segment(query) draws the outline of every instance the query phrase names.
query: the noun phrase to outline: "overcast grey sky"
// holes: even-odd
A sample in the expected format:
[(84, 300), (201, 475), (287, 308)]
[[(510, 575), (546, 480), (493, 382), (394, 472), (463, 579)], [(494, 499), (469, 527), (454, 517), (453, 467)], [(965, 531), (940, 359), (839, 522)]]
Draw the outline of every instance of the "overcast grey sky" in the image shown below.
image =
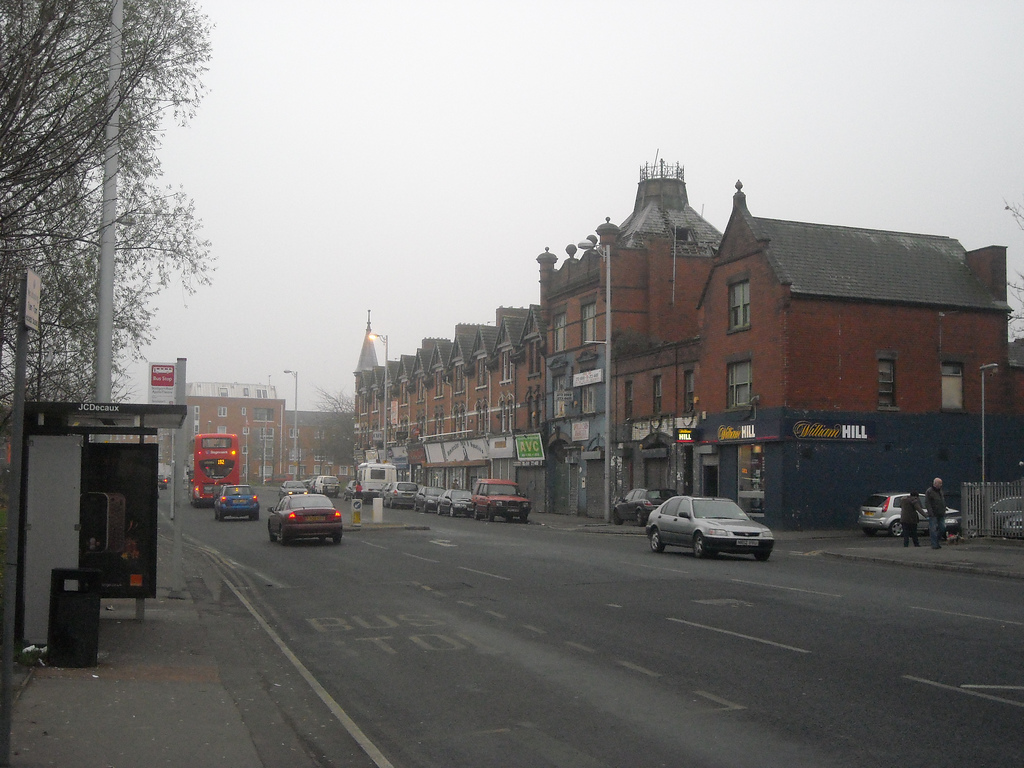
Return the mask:
[[(632, 210), (640, 166), (657, 158), (684, 165), (690, 203), (721, 231), (725, 228), (738, 178), (754, 216), (950, 236), (970, 249), (992, 244), (1008, 246), (1010, 274), (1024, 271), (1024, 234), (1004, 209), (1005, 201), (1024, 203), (1024, 2), (657, 2), (653, 0), (472, 2), (197, 0), (215, 26), (207, 96), (189, 127), (168, 129), (162, 154), (166, 182), (192, 195), (217, 261), (213, 284), (190, 298), (173, 288), (160, 299), (155, 342), (144, 353), (151, 362), (187, 357), (189, 380), (273, 383), (292, 408), (294, 380), (283, 369), (299, 370), (299, 408), (315, 408), (315, 389), (350, 392), (369, 309), (375, 331), (388, 335), (391, 359), (416, 351), (423, 337), (453, 337), (455, 323), (492, 323), (497, 306), (525, 306), (538, 301), (538, 256), (547, 246), (560, 257), (607, 218), (620, 224)], [(135, 401), (147, 399), (145, 365), (135, 366)]]

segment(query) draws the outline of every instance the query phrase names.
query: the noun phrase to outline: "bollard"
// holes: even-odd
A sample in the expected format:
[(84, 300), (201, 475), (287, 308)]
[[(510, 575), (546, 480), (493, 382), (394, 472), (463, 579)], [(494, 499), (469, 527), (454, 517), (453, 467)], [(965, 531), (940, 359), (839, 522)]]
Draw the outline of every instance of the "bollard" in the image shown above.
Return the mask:
[(373, 523), (383, 523), (383, 497), (378, 496), (373, 499)]
[(362, 502), (358, 499), (353, 499), (351, 503), (352, 515), (352, 525), (355, 526), (361, 525), (361, 514)]

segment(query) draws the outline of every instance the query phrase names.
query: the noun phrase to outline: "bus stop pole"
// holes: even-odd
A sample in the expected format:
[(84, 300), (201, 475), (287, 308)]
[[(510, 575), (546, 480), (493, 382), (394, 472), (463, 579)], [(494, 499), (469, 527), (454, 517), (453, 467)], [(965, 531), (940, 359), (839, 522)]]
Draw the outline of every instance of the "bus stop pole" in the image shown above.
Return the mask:
[[(178, 507), (184, 504), (184, 483), (187, 445), (186, 428), (188, 417), (187, 413), (175, 436), (174, 445), (172, 480), (173, 547), (171, 588), (168, 595), (170, 599), (182, 599), (186, 597), (183, 569), (183, 517)], [(178, 358), (176, 366), (174, 403), (178, 405), (187, 405), (186, 384), (186, 358)]]

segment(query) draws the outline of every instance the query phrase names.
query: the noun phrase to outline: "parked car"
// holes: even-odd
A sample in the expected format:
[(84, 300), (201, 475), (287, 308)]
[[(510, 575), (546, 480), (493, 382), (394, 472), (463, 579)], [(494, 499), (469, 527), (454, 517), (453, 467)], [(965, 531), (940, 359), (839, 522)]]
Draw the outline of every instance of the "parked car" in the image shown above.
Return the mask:
[(296, 494), (304, 494), (308, 493), (308, 490), (302, 481), (294, 480), (285, 480), (279, 488), (279, 499)]
[(163, 475), (158, 477), (158, 490), (165, 490), (169, 487), (170, 481), (170, 477)]
[(220, 492), (214, 499), (214, 514), (215, 520), (222, 520), (228, 517), (246, 516), (251, 520), (259, 520), (260, 507), (258, 497), (254, 489), (248, 485), (226, 485), (221, 488)]
[(355, 480), (350, 480), (346, 485), (343, 492), (343, 497), (345, 500), (349, 500), (353, 499), (356, 495), (356, 486), (357, 484)]
[(634, 488), (616, 502), (612, 511), (612, 520), (616, 525), (620, 525), (626, 520), (635, 520), (638, 526), (646, 525), (649, 514), (660, 504), (678, 493), (673, 489), (656, 489)]
[(341, 513), (327, 496), (320, 494), (297, 493), (280, 499), (277, 505), (268, 512), (268, 532), (271, 543), (279, 540), (284, 545), (297, 538), (318, 538), (323, 541), (330, 537), (335, 544), (340, 544), (343, 536), (343, 526)]
[(473, 503), (473, 514), (475, 519), (485, 518), (493, 522), (496, 516), (504, 517), (507, 523), (517, 519), (526, 524), (532, 507), (531, 502), (513, 480), (484, 478), (475, 482), (472, 495)]
[(1003, 498), (990, 505), (991, 519), (991, 527), (993, 535), (1014, 538), (1021, 538), (1024, 534), (1024, 500), (1021, 496)]
[[(901, 520), (901, 500), (909, 494), (905, 491), (876, 493), (871, 495), (861, 505), (858, 520), (858, 524), (867, 536), (874, 535), (880, 531), (885, 531), (894, 537), (901, 537), (903, 528)], [(948, 533), (959, 533), (961, 529), (961, 514), (957, 509), (947, 508), (946, 519), (946, 529)], [(927, 517), (919, 513), (919, 531), (927, 532), (928, 526)], [(925, 504), (925, 493), (920, 493), (920, 500), (923, 508)]]
[(314, 478), (310, 490), (311, 493), (319, 493), (334, 498), (338, 496), (340, 488), (339, 479), (335, 476), (325, 476), (321, 475)]
[(437, 511), (438, 502), (445, 489), (434, 486), (420, 486), (414, 498), (414, 509), (422, 512)]
[(752, 554), (758, 561), (767, 561), (773, 549), (775, 537), (767, 526), (753, 520), (732, 500), (723, 498), (676, 496), (666, 501), (650, 513), (646, 529), (652, 551), (660, 553), (668, 546), (690, 547), (697, 558), (709, 557), (719, 553), (740, 554)]
[(451, 517), (460, 516), (471, 516), (473, 508), (473, 498), (472, 493), (466, 490), (456, 489), (449, 489), (442, 493), (437, 502), (437, 515), (447, 515)]
[(415, 496), (418, 490), (418, 486), (415, 482), (397, 481), (387, 484), (382, 490), (383, 502), (384, 506), (391, 508), (402, 507), (413, 508), (414, 504)]

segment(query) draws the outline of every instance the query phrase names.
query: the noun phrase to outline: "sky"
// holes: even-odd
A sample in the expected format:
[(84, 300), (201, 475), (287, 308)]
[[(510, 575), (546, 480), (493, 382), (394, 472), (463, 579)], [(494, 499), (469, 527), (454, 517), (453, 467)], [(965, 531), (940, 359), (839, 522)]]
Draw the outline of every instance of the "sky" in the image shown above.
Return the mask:
[(206, 96), (187, 128), (168, 124), (160, 154), (166, 183), (192, 196), (215, 262), (212, 284), (190, 296), (173, 286), (158, 298), (154, 340), (131, 370), (134, 401), (148, 398), (147, 363), (187, 359), (188, 381), (269, 382), (293, 409), (296, 370), (300, 410), (316, 410), (320, 391), (350, 395), (369, 310), (374, 331), (387, 336), (390, 360), (415, 352), (425, 337), (453, 338), (456, 323), (493, 323), (498, 306), (524, 307), (539, 301), (537, 256), (547, 249), (564, 259), (566, 244), (580, 242), (607, 218), (620, 225), (632, 211), (641, 165), (662, 160), (683, 165), (690, 204), (722, 232), (740, 179), (753, 216), (953, 237), (968, 250), (994, 244), (1008, 247), (1008, 275), (1024, 272), (1024, 233), (1004, 206), (1024, 202), (1024, 3), (1013, 1), (703, 2), (640, 0), (312, 1), (194, 0), (214, 25)]

